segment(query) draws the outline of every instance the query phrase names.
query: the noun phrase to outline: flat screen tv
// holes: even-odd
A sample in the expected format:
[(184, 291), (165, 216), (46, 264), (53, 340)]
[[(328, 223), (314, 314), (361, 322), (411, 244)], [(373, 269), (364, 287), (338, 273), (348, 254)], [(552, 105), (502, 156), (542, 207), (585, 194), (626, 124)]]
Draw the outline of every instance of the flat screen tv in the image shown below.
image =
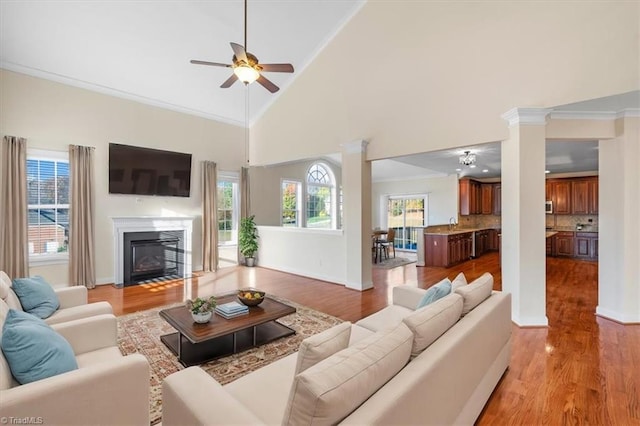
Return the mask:
[(191, 161), (191, 154), (109, 143), (109, 194), (125, 194), (190, 197)]

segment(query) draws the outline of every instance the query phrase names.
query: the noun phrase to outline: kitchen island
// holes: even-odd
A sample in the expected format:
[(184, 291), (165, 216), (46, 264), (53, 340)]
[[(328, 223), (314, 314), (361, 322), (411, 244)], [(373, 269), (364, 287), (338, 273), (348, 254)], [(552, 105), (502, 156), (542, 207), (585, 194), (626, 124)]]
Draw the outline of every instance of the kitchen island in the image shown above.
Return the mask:
[(432, 231), (424, 231), (425, 255), (425, 266), (440, 267), (448, 267), (481, 255), (490, 250), (498, 250), (499, 242), (498, 238), (499, 230), (494, 228), (455, 228)]

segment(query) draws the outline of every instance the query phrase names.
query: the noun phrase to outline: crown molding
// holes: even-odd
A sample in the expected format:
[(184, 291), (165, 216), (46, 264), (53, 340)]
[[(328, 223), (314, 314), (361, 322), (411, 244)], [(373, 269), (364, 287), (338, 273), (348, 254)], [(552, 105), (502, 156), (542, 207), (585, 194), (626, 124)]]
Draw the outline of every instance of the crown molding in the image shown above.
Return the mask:
[(10, 71), (78, 88), (139, 103), (198, 117), (244, 128), (247, 124), (229, 118), (186, 107), (179, 105), (166, 102), (156, 99), (138, 95), (112, 88), (107, 86), (99, 85), (59, 74), (47, 72), (42, 70), (4, 61), (0, 61), (0, 68)]
[(545, 108), (533, 108), (530, 107), (526, 108), (513, 108), (500, 116), (509, 123), (509, 126), (522, 125), (545, 125), (548, 116), (552, 110)]
[(617, 111), (552, 111), (550, 115), (550, 119), (563, 120), (613, 120), (623, 118), (631, 118), (640, 117), (640, 108), (627, 108), (616, 112)]

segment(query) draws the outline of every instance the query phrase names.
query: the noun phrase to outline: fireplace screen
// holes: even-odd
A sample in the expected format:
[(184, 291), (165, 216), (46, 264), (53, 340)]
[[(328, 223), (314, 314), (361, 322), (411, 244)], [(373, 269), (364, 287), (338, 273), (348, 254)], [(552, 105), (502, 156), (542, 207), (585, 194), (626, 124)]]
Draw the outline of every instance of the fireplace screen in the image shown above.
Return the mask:
[(162, 232), (141, 232), (125, 233), (124, 268), (124, 284), (129, 285), (152, 280), (179, 278), (183, 277), (183, 231), (166, 231)]

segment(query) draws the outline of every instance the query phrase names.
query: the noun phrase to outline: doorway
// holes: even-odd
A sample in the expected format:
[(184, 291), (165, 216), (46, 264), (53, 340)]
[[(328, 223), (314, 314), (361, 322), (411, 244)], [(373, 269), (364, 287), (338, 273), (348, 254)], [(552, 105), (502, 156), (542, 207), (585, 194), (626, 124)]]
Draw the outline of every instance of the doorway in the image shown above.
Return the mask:
[(425, 213), (427, 210), (428, 199), (426, 195), (413, 196), (390, 196), (388, 200), (387, 219), (387, 227), (395, 230), (394, 247), (401, 250), (416, 251), (419, 232), (426, 226)]

